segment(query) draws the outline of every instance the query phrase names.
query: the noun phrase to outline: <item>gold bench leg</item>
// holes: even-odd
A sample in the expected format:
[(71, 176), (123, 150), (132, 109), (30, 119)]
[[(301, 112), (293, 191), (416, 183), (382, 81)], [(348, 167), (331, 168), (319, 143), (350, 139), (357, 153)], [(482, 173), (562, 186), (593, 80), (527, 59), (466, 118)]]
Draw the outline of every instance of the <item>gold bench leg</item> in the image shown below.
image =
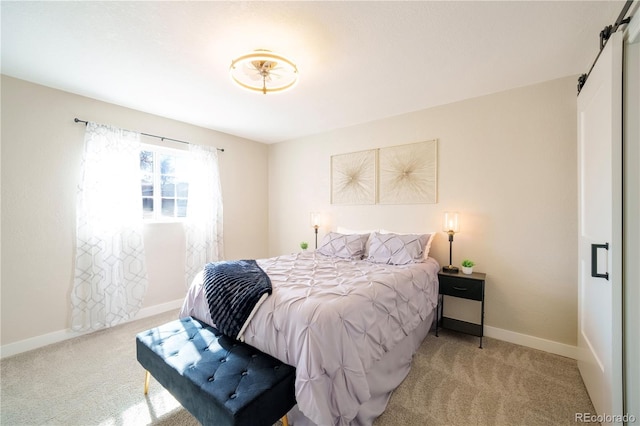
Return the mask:
[(286, 414), (282, 417), (281, 422), (282, 420), (282, 425), (285, 426), (289, 426), (288, 421), (287, 415)]

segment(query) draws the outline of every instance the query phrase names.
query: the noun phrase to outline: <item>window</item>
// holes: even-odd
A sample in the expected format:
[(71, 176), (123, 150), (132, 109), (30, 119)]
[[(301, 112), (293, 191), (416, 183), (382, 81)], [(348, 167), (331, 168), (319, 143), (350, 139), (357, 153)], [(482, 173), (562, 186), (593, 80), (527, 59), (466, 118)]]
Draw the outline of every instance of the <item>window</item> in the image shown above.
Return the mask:
[(141, 188), (143, 211), (143, 218), (153, 220), (163, 220), (186, 217), (186, 213), (188, 194), (188, 152), (149, 145), (143, 145), (143, 149), (140, 154)]

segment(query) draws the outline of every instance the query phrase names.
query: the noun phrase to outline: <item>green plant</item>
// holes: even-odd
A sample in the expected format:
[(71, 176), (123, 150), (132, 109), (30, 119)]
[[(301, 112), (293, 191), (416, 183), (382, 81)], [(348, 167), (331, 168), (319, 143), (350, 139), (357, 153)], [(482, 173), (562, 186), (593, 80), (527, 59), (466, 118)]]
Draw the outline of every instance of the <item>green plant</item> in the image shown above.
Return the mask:
[(304, 241), (300, 243), (300, 245), (301, 249), (306, 250), (308, 247), (308, 243)]
[(475, 264), (474, 262), (468, 259), (464, 259), (461, 264), (464, 267), (469, 267), (469, 268), (474, 266)]

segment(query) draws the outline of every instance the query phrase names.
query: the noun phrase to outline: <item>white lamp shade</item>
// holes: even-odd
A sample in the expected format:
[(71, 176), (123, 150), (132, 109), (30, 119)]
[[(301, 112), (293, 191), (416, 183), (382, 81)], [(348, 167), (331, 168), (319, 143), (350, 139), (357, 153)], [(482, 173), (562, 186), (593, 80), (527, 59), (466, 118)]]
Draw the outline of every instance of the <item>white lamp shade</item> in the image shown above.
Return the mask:
[(310, 226), (314, 228), (320, 226), (320, 213), (316, 212), (312, 212), (311, 214), (310, 212)]
[(459, 216), (457, 212), (445, 212), (443, 218), (443, 232), (449, 232), (453, 231), (455, 233), (459, 232)]

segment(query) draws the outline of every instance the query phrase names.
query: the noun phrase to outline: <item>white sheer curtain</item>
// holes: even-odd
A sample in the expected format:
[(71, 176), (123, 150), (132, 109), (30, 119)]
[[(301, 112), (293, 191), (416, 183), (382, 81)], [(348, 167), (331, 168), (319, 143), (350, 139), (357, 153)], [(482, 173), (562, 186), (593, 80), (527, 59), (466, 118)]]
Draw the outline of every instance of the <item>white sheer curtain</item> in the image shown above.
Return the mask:
[(223, 259), (223, 214), (222, 197), (219, 174), (217, 149), (190, 144), (190, 164), (189, 187), (185, 228), (186, 243), (185, 276), (187, 287), (191, 282), (196, 274), (201, 271), (205, 264)]
[(131, 318), (139, 311), (148, 282), (144, 254), (142, 226), (142, 208), (140, 182), (140, 134), (90, 122), (86, 126), (84, 154), (82, 164), (82, 178), (77, 197), (75, 278), (71, 297), (73, 330), (90, 330), (112, 326)]

